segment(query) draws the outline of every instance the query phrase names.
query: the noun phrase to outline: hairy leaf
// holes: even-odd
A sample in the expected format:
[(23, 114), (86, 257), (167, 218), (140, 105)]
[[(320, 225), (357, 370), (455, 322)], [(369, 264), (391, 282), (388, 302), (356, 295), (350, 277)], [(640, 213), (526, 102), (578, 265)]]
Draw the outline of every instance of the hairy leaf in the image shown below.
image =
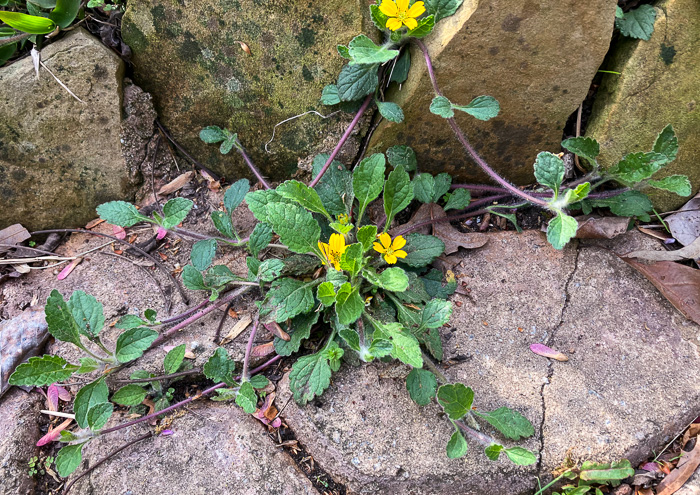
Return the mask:
[(126, 406), (134, 406), (142, 403), (148, 393), (143, 387), (136, 384), (129, 384), (117, 390), (110, 399), (115, 403)]
[(652, 5), (644, 4), (636, 8), (631, 10), (624, 14), (622, 18), (616, 18), (615, 25), (620, 31), (622, 35), (648, 41), (651, 37), (654, 30), (654, 25), (656, 17), (656, 10)]
[(233, 384), (233, 379), (232, 374), (235, 368), (235, 362), (230, 359), (226, 350), (219, 346), (214, 353), (204, 365), (202, 370), (206, 377), (215, 382), (223, 382), (230, 386)]
[(199, 271), (204, 271), (210, 266), (214, 259), (216, 253), (217, 243), (216, 239), (210, 239), (206, 240), (200, 240), (193, 245), (190, 255), (192, 265)]
[(328, 361), (321, 351), (317, 353), (301, 357), (295, 362), (289, 375), (291, 391), (296, 402), (303, 405), (316, 396), (320, 396), (330, 385), (331, 370)]
[(254, 413), (257, 408), (257, 396), (253, 387), (250, 382), (244, 382), (241, 386), (236, 396), (235, 401), (246, 413), (250, 414)]
[(94, 431), (98, 431), (102, 429), (110, 418), (113, 412), (114, 406), (111, 402), (103, 402), (94, 405), (88, 410), (87, 421), (89, 428)]
[(692, 191), (692, 186), (687, 176), (681, 175), (672, 175), (659, 180), (649, 180), (647, 184), (654, 188), (669, 191), (678, 194), (679, 196), (686, 197), (691, 195)]
[(592, 164), (596, 164), (596, 158), (600, 153), (600, 148), (599, 144), (596, 140), (589, 137), (575, 137), (564, 140), (561, 144), (564, 148), (582, 158), (586, 159)]
[(398, 105), (396, 103), (379, 101), (377, 99), (376, 103), (379, 111), (382, 116), (390, 122), (399, 123), (403, 122), (404, 118), (404, 114), (402, 108)]
[(441, 117), (446, 118), (450, 118), (454, 117), (454, 112), (452, 104), (449, 99), (443, 96), (436, 96), (432, 101), (429, 108), (432, 113)]
[(172, 374), (177, 372), (183, 362), (186, 350), (186, 344), (182, 344), (177, 346), (169, 351), (164, 359), (164, 370), (166, 374)]
[(428, 265), (444, 252), (445, 244), (439, 239), (433, 236), (415, 233), (406, 236), (407, 243), (404, 249), (407, 254), (406, 258), (402, 259), (401, 262), (413, 267), (423, 267)]
[(536, 462), (536, 458), (535, 454), (524, 448), (520, 447), (513, 447), (503, 450), (507, 456), (514, 464), (524, 466), (531, 465)]
[(308, 312), (312, 309), (314, 302), (314, 298), (312, 288), (316, 282), (310, 282), (306, 283), (292, 278), (284, 278), (273, 281), (269, 292), (271, 305), (276, 309), (276, 322), (283, 322), (299, 314)]
[(148, 220), (148, 217), (141, 215), (133, 204), (122, 201), (112, 201), (99, 205), (96, 210), (100, 218), (113, 225), (124, 227), (129, 227), (141, 221)]
[(425, 6), (427, 13), (434, 15), (436, 22), (446, 17), (452, 16), (462, 4), (464, 0), (425, 0)]
[(365, 64), (381, 64), (393, 59), (400, 54), (398, 50), (389, 49), (385, 46), (378, 46), (368, 37), (361, 34), (352, 39), (348, 45), (348, 53), (351, 58), (350, 65)]
[(455, 430), (447, 444), (446, 450), (448, 458), (454, 459), (462, 457), (466, 454), (468, 450), (468, 446), (466, 441), (463, 436), (459, 430)]
[(407, 172), (400, 165), (390, 173), (385, 183), (383, 199), (384, 201), (384, 210), (387, 216), (386, 225), (390, 226), (393, 219), (396, 214), (406, 208), (410, 203), (414, 196), (413, 185)]
[(79, 346), (82, 346), (80, 339), (80, 327), (74, 317), (69, 305), (64, 301), (62, 296), (55, 288), (50, 294), (45, 307), (46, 322), (48, 327), (48, 331), (58, 340), (72, 343)]
[(248, 246), (253, 257), (257, 257), (258, 253), (269, 244), (272, 238), (272, 227), (265, 223), (258, 223), (250, 235)]
[(108, 398), (109, 392), (108, 388), (104, 382), (104, 377), (97, 380), (82, 387), (75, 396), (73, 407), (76, 421), (81, 428), (85, 428), (89, 427), (87, 419), (90, 408), (97, 404), (108, 402)]
[(534, 434), (534, 428), (528, 419), (518, 412), (507, 407), (502, 407), (491, 412), (481, 412), (475, 411), (475, 414), (484, 419), (499, 431), (507, 438), (518, 441), (522, 438), (528, 438)]
[(287, 331), (290, 336), (289, 342), (275, 336), (274, 343), (275, 351), (282, 356), (289, 356), (295, 353), (299, 350), (302, 341), (310, 336), (312, 326), (317, 323), (320, 313), (318, 312), (311, 312), (298, 315), (292, 319)]
[(369, 203), (378, 197), (382, 190), (384, 180), (385, 166), (385, 158), (383, 154), (377, 153), (363, 159), (353, 172), (353, 189), (355, 197), (358, 198), (360, 213), (363, 213)]
[(86, 444), (73, 445), (69, 445), (61, 448), (56, 456), (55, 461), (56, 470), (61, 477), (66, 478), (78, 468), (82, 461), (82, 447)]
[(181, 223), (186, 217), (189, 212), (192, 208), (194, 204), (191, 200), (179, 197), (167, 201), (163, 208), (163, 212), (165, 216), (163, 220), (162, 225), (166, 230), (174, 227)]
[(424, 406), (430, 403), (435, 396), (437, 389), (437, 380), (435, 376), (432, 372), (426, 370), (414, 368), (408, 375), (406, 379), (406, 386), (412, 399), (420, 406)]
[(306, 209), (323, 215), (330, 219), (330, 215), (326, 210), (316, 190), (310, 188), (301, 182), (294, 180), (288, 180), (279, 185), (275, 191), (281, 196), (296, 202)]
[(396, 145), (387, 149), (386, 153), (387, 159), (390, 165), (395, 168), (402, 165), (407, 172), (415, 171), (417, 167), (417, 159), (414, 151), (411, 147), (403, 145)]
[(458, 210), (462, 210), (468, 207), (471, 200), (471, 195), (469, 190), (460, 188), (453, 191), (449, 196), (446, 202), (444, 209), (446, 211), (452, 209)]
[(68, 305), (73, 317), (79, 328), (80, 333), (90, 338), (96, 336), (104, 326), (105, 320), (103, 312), (103, 305), (93, 296), (79, 290), (72, 293)]
[(337, 83), (338, 93), (341, 101), (353, 101), (361, 98), (374, 92), (378, 84), (378, 64), (370, 65), (354, 65), (348, 64), (343, 67), (339, 75)]
[(437, 393), (438, 401), (448, 415), (451, 420), (458, 420), (465, 416), (470, 411), (474, 396), (474, 393), (471, 388), (467, 387), (460, 383), (444, 385), (439, 388)]
[(560, 213), (549, 222), (547, 232), (547, 239), (554, 248), (560, 250), (575, 236), (578, 226), (577, 220), (567, 214)]
[(120, 363), (127, 363), (141, 357), (144, 351), (149, 348), (151, 344), (158, 336), (157, 332), (148, 328), (142, 327), (127, 330), (118, 337), (116, 345), (115, 356)]
[(250, 184), (248, 179), (240, 179), (229, 187), (224, 194), (224, 207), (230, 214), (238, 207), (245, 198), (250, 189)]
[(496, 117), (500, 111), (500, 106), (497, 100), (490, 96), (483, 95), (475, 98), (468, 104), (466, 106), (452, 105), (453, 109), (459, 110), (469, 114), (479, 120), (486, 121)]
[(20, 364), (11, 375), (9, 379), (9, 384), (17, 386), (43, 386), (50, 385), (57, 382), (61, 382), (69, 379), (73, 373), (79, 371), (79, 366), (69, 363), (64, 359), (58, 356), (48, 355), (41, 357), (33, 357), (29, 358), (28, 362)]
[(417, 200), (423, 203), (429, 203), (433, 202), (433, 197), (435, 193), (435, 181), (432, 175), (427, 173), (416, 174), (413, 180), (414, 193)]
[(267, 210), (269, 222), (274, 230), (279, 236), (282, 243), (292, 251), (303, 254), (311, 252), (318, 252), (318, 242), (320, 238), (320, 228), (318, 223), (309, 212), (299, 206), (292, 204), (271, 203), (267, 205)]
[(556, 155), (549, 152), (540, 152), (537, 156), (534, 166), (534, 172), (536, 180), (541, 184), (548, 187), (558, 193), (560, 187), (564, 177), (565, 167), (563, 160)]

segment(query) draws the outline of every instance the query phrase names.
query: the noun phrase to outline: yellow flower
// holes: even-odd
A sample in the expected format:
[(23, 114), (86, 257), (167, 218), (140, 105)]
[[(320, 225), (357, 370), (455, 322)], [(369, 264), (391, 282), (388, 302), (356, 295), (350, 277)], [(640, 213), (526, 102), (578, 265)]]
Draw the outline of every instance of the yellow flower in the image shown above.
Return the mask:
[(342, 225), (348, 225), (349, 223), (349, 216), (346, 214), (339, 214), (337, 217), (337, 221)]
[(326, 260), (322, 262), (325, 266), (327, 260), (336, 270), (340, 271), (340, 262), (342, 254), (345, 252), (346, 248), (345, 239), (343, 235), (334, 233), (330, 237), (329, 243), (327, 244), (319, 241), (318, 246)]
[(423, 14), (426, 10), (423, 1), (416, 1), (409, 9), (409, 0), (383, 0), (378, 9), (389, 18), (385, 26), (392, 31), (396, 31), (404, 25), (410, 30), (414, 29), (419, 25), (415, 18)]
[(405, 258), (408, 254), (404, 251), (400, 249), (406, 245), (406, 241), (402, 236), (398, 236), (392, 241), (390, 235), (386, 233), (383, 233), (378, 236), (379, 242), (374, 242), (374, 250), (380, 253), (382, 253), (385, 260), (388, 264), (394, 264), (397, 262), (397, 258)]

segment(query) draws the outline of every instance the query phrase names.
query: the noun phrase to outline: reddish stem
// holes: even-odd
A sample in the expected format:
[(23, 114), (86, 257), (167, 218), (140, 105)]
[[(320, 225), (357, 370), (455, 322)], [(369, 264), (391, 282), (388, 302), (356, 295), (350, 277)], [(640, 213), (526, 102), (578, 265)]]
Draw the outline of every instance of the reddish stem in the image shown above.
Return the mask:
[(259, 322), (256, 316), (249, 338), (246, 348), (244, 358), (243, 368), (242, 373), (242, 380), (249, 380), (249, 370), (248, 372), (250, 356), (252, 349)]
[(425, 221), (412, 225), (408, 227), (396, 234), (397, 235), (405, 235), (427, 225), (431, 225), (437, 223), (447, 222), (455, 220), (458, 220), (475, 217), (490, 212), (485, 209), (479, 209), (481, 210), (472, 211), (462, 214), (443, 217)]
[(245, 151), (242, 145), (238, 139), (236, 139), (237, 143), (236, 149), (241, 155), (248, 166), (256, 177), (266, 189), (271, 189), (271, 187), (267, 181), (263, 177), (259, 171), (253, 163)]
[(162, 324), (166, 324), (175, 322), (183, 319), (202, 308), (209, 304), (211, 302), (207, 299), (204, 300), (197, 305), (178, 315), (162, 320), (161, 321)]

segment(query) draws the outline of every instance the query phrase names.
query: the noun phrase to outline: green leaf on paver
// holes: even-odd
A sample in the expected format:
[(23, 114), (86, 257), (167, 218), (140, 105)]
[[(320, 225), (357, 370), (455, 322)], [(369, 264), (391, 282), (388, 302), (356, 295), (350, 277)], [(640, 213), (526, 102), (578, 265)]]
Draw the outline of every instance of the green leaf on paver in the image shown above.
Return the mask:
[(456, 459), (462, 457), (467, 454), (468, 448), (468, 444), (459, 430), (455, 430), (447, 444), (446, 449), (447, 456), (451, 459)]
[(448, 322), (451, 316), (453, 309), (452, 302), (441, 299), (431, 299), (426, 305), (422, 312), (420, 328), (439, 328)]
[(183, 362), (186, 351), (186, 344), (181, 344), (170, 350), (166, 355), (164, 359), (164, 370), (166, 374), (172, 374), (177, 372)]
[(377, 227), (373, 225), (368, 225), (362, 227), (358, 230), (356, 235), (358, 242), (362, 244), (364, 252), (372, 248), (377, 236)]
[(110, 418), (113, 412), (114, 406), (111, 402), (103, 402), (94, 405), (88, 410), (87, 421), (89, 428), (94, 431), (98, 431), (102, 429)]
[(325, 353), (321, 352), (301, 357), (295, 362), (289, 375), (291, 391), (296, 402), (303, 405), (316, 396), (320, 396), (329, 386), (332, 372), (327, 359), (323, 354)]
[(415, 368), (422, 368), (423, 364), (423, 360), (419, 342), (412, 334), (408, 333), (400, 323), (390, 323), (386, 324), (380, 324), (380, 331), (385, 335), (390, 338), (393, 348), (391, 353), (393, 357)]
[(378, 77), (378, 69), (379, 65), (354, 65), (348, 64), (342, 68), (337, 81), (338, 93), (341, 101), (353, 101), (361, 98), (374, 92), (379, 82)]
[(446, 118), (450, 118), (454, 117), (454, 112), (452, 104), (449, 99), (443, 96), (436, 96), (432, 101), (429, 108), (430, 112), (441, 117)]
[(181, 223), (186, 217), (189, 212), (192, 208), (194, 204), (191, 200), (179, 197), (167, 201), (163, 208), (164, 217), (162, 225), (166, 230), (174, 227)]
[(573, 137), (565, 140), (561, 143), (562, 147), (578, 156), (587, 160), (592, 164), (596, 164), (596, 159), (600, 152), (600, 147), (598, 142), (594, 139), (587, 137)]
[(444, 282), (443, 280), (444, 276), (442, 272), (436, 269), (431, 269), (427, 274), (421, 277), (426, 291), (430, 297), (436, 297), (442, 299), (447, 299), (447, 297), (455, 292), (457, 284), (454, 276), (448, 276)]
[(245, 198), (250, 189), (250, 184), (248, 179), (240, 179), (229, 187), (224, 194), (224, 207), (230, 214), (238, 207)]
[(253, 257), (257, 257), (258, 253), (270, 243), (273, 234), (271, 226), (265, 223), (257, 223), (253, 231), (250, 235), (248, 246)]
[(390, 165), (395, 168), (402, 165), (407, 172), (415, 171), (417, 167), (417, 159), (414, 151), (411, 147), (403, 145), (396, 145), (387, 149), (386, 154), (387, 159)]
[(158, 336), (157, 332), (148, 328), (141, 327), (127, 330), (118, 337), (116, 345), (115, 356), (120, 363), (127, 363), (141, 357), (144, 351), (149, 348), (151, 344)]
[(428, 265), (444, 252), (444, 242), (436, 237), (428, 235), (414, 233), (406, 236), (407, 243), (404, 249), (408, 255), (400, 261), (405, 264), (414, 267), (423, 267)]
[[(333, 215), (349, 214), (351, 210), (354, 197), (352, 185), (352, 173), (347, 170), (340, 162), (334, 160), (314, 189), (316, 190), (323, 204), (329, 213)], [(329, 157), (329, 154), (319, 154), (314, 159), (312, 169), (312, 174), (314, 178), (316, 177)]]
[(64, 301), (62, 296), (55, 288), (50, 294), (45, 307), (45, 317), (49, 333), (58, 340), (72, 343), (79, 346), (82, 346), (80, 339), (80, 327), (76, 321), (70, 308), (69, 304)]
[(577, 231), (578, 225), (576, 219), (563, 213), (560, 213), (549, 222), (547, 230), (547, 238), (549, 242), (555, 249), (560, 250), (568, 243), (570, 239), (574, 237)]
[(270, 282), (279, 276), (284, 268), (284, 264), (281, 260), (272, 258), (266, 260), (261, 263), (258, 269), (257, 276), (260, 281), (266, 282)]
[[(80, 358), (80, 368), (74, 373), (81, 374), (85, 374), (90, 373), (97, 370), (101, 368), (101, 365), (95, 359), (88, 357)], [(63, 379), (58, 381), (64, 381)]]
[(504, 451), (508, 458), (516, 465), (525, 466), (534, 464), (537, 460), (535, 454), (524, 448), (520, 447), (512, 447), (504, 450)]
[(402, 108), (395, 103), (391, 102), (383, 102), (377, 100), (376, 103), (379, 111), (382, 116), (390, 122), (399, 123), (403, 122), (404, 118), (404, 114)]
[(437, 393), (438, 401), (451, 420), (458, 420), (465, 416), (470, 410), (473, 402), (474, 394), (471, 388), (467, 387), (460, 383), (444, 385), (439, 388)]
[(418, 405), (423, 406), (429, 404), (436, 395), (437, 387), (437, 380), (434, 374), (427, 370), (413, 368), (406, 378), (406, 386), (410, 396)]
[(111, 400), (115, 403), (126, 406), (134, 406), (142, 403), (147, 395), (147, 391), (143, 387), (136, 384), (129, 384), (117, 390), (112, 396)]
[(650, 39), (654, 29), (654, 25), (656, 17), (656, 10), (652, 5), (644, 4), (623, 14), (623, 17), (616, 17), (615, 24), (620, 31), (622, 35), (647, 41)]
[(104, 377), (97, 380), (82, 387), (77, 393), (74, 400), (73, 408), (75, 415), (75, 419), (78, 425), (82, 428), (88, 428), (88, 423), (87, 418), (89, 409), (98, 404), (108, 402), (108, 398), (109, 392), (108, 388), (104, 382)]
[(274, 338), (274, 345), (276, 353), (282, 356), (289, 356), (295, 353), (299, 350), (302, 341), (310, 336), (312, 326), (317, 323), (320, 313), (318, 312), (311, 312), (298, 315), (292, 319), (287, 331), (290, 336), (290, 341), (285, 341), (277, 337)]
[(275, 190), (279, 195), (285, 198), (296, 202), (306, 209), (323, 215), (330, 219), (330, 215), (326, 210), (316, 190), (310, 188), (301, 182), (294, 180), (288, 180), (279, 185)]
[(61, 448), (56, 456), (55, 461), (56, 470), (62, 478), (66, 478), (78, 468), (82, 461), (82, 448), (85, 444), (85, 443), (77, 445), (69, 445)]
[(411, 61), (410, 50), (405, 50), (396, 62), (391, 72), (390, 82), (398, 82), (396, 83), (401, 84), (406, 81), (411, 65)]
[(365, 211), (367, 205), (378, 197), (382, 190), (384, 180), (385, 166), (385, 158), (383, 154), (377, 153), (363, 159), (353, 172), (353, 192), (359, 203), (359, 210), (361, 214)]
[(104, 326), (105, 320), (103, 312), (103, 305), (97, 301), (95, 297), (79, 290), (72, 293), (68, 305), (73, 317), (79, 328), (79, 332), (89, 338), (97, 336), (100, 331)]
[(648, 212), (652, 211), (653, 206), (648, 197), (639, 191), (627, 191), (612, 198), (600, 199), (586, 199), (592, 207), (608, 207), (612, 213), (618, 216), (635, 216), (639, 218), (643, 221), (649, 221), (649, 217)]
[(671, 124), (668, 124), (656, 138), (652, 151), (656, 153), (666, 156), (667, 164), (675, 160), (678, 152), (678, 140)]
[(634, 185), (639, 182), (649, 178), (668, 163), (667, 156), (663, 154), (654, 152), (639, 152), (625, 155), (622, 160), (615, 165), (609, 168), (607, 172), (612, 178), (626, 185)]
[(33, 357), (29, 358), (28, 362), (20, 364), (11, 375), (9, 379), (9, 384), (17, 386), (44, 386), (69, 379), (74, 372), (78, 372), (79, 366), (69, 363), (64, 359), (58, 356), (49, 355), (45, 355), (41, 357)]
[(312, 288), (316, 282), (304, 282), (290, 278), (278, 279), (273, 281), (269, 292), (270, 302), (271, 306), (275, 308), (276, 312), (276, 322), (283, 322), (299, 314), (307, 312), (311, 310), (314, 304), (314, 299)]
[(381, 64), (394, 59), (399, 54), (398, 50), (389, 49), (387, 46), (377, 46), (370, 38), (365, 35), (358, 35), (349, 42), (348, 47), (348, 53), (351, 58), (350, 65), (364, 65)]
[(651, 187), (672, 192), (684, 197), (690, 196), (692, 192), (692, 186), (687, 176), (681, 175), (672, 175), (659, 180), (650, 180), (646, 183)]
[(424, 0), (425, 7), (428, 14), (434, 14), (436, 22), (446, 17), (452, 16), (462, 4), (464, 0)]
[(383, 194), (384, 209), (386, 216), (386, 227), (389, 227), (395, 215), (407, 207), (414, 197), (413, 185), (407, 172), (400, 166), (390, 172), (384, 186), (384, 196)]
[(462, 111), (470, 115), (479, 120), (487, 121), (497, 116), (500, 111), (500, 106), (498, 101), (494, 97), (483, 95), (475, 98), (468, 104), (464, 106), (456, 105), (452, 105), (453, 109)]
[(320, 229), (319, 225), (310, 212), (294, 204), (289, 204), (271, 203), (267, 207), (268, 220), (273, 229), (279, 236), (282, 243), (288, 247), (291, 251), (303, 254), (311, 252), (318, 252), (318, 242), (320, 238)]
[(444, 212), (451, 209), (460, 210), (464, 209), (468, 207), (471, 200), (471, 195), (469, 190), (460, 188), (461, 189), (456, 189), (449, 195), (444, 208)]
[(563, 180), (565, 172), (565, 166), (562, 159), (550, 152), (540, 152), (537, 156), (534, 166), (534, 172), (537, 182), (550, 188), (558, 194), (559, 189)]
[(417, 200), (423, 203), (429, 203), (433, 202), (433, 197), (435, 193), (435, 180), (431, 174), (426, 173), (416, 174), (413, 180), (414, 195)]
[(518, 412), (507, 407), (502, 407), (490, 412), (485, 412), (473, 411), (476, 415), (484, 419), (499, 431), (507, 438), (518, 441), (522, 438), (528, 438), (534, 434), (534, 428), (528, 419)]
[(216, 253), (217, 243), (216, 239), (209, 239), (207, 240), (200, 240), (193, 245), (190, 255), (191, 262), (195, 269), (201, 272), (206, 270), (210, 266), (214, 259)]
[(340, 99), (337, 86), (334, 84), (329, 84), (324, 87), (322, 91), (321, 102), (324, 105), (330, 106), (335, 105), (340, 103)]
[(580, 479), (587, 481), (603, 484), (610, 481), (620, 481), (634, 475), (635, 471), (632, 466), (629, 460), (624, 459), (617, 462), (609, 463), (597, 463), (589, 461), (583, 462), (580, 469)]
[(230, 214), (231, 213), (219, 211), (213, 211), (210, 216), (213, 224), (218, 231), (225, 237), (229, 239), (233, 239), (236, 237)]
[(188, 264), (183, 269), (181, 273), (182, 282), (187, 289), (192, 290), (209, 290), (204, 281), (202, 273), (192, 266)]
[(496, 461), (499, 457), (501, 452), (505, 448), (501, 445), (497, 444), (493, 444), (485, 448), (485, 453), (487, 457), (488, 458), (492, 461)]
[(224, 130), (217, 126), (209, 126), (201, 129), (199, 136), (202, 141), (208, 144), (212, 144), (220, 142), (226, 140), (228, 136), (224, 131)]
[(112, 201), (99, 205), (96, 210), (100, 218), (110, 224), (125, 227), (129, 227), (139, 222), (149, 220), (147, 216), (141, 215), (133, 204), (122, 201)]
[(230, 386), (233, 384), (233, 379), (232, 374), (235, 368), (235, 362), (229, 358), (227, 350), (219, 346), (214, 353), (204, 365), (202, 370), (205, 376), (216, 383), (223, 382)]
[(241, 386), (236, 396), (235, 400), (236, 404), (243, 408), (246, 413), (250, 414), (254, 413), (257, 408), (257, 396), (254, 389), (253, 385), (249, 382), (244, 382)]

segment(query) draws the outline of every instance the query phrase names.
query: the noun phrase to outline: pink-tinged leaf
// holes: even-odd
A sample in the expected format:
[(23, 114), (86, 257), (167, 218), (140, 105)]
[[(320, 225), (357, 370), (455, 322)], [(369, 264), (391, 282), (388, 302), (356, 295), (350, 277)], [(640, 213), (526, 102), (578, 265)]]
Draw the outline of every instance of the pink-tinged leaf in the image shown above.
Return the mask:
[(66, 402), (70, 402), (72, 398), (70, 392), (63, 387), (55, 385), (51, 386), (55, 386), (57, 391), (58, 391), (58, 398), (62, 401)]
[(279, 324), (275, 322), (265, 323), (264, 325), (267, 330), (277, 337), (285, 341), (290, 341), (291, 337), (281, 328)]
[(174, 434), (174, 433), (172, 430), (166, 429), (160, 433), (160, 436), (170, 436)]
[(58, 411), (58, 404), (59, 396), (58, 391), (56, 385), (53, 384), (48, 387), (46, 394), (47, 398), (47, 406), (49, 411)]
[(653, 462), (648, 462), (641, 466), (641, 469), (652, 472), (661, 472), (659, 465)]
[(251, 352), (251, 356), (256, 357), (262, 357), (266, 356), (275, 352), (274, 344), (272, 341), (267, 343), (253, 347)]
[(568, 361), (568, 357), (565, 355), (542, 344), (530, 344), (530, 350), (536, 354), (544, 357), (554, 359), (558, 361)]
[(60, 432), (69, 426), (73, 419), (69, 418), (55, 428), (51, 430), (39, 440), (36, 444), (37, 448), (55, 441), (60, 437)]
[(156, 239), (158, 240), (162, 240), (167, 234), (168, 230), (162, 227), (159, 227), (157, 231)]
[(126, 237), (126, 232), (124, 228), (120, 226), (113, 225), (112, 227), (114, 236), (123, 241)]
[(83, 258), (80, 257), (75, 259), (70, 263), (58, 274), (57, 278), (60, 282), (61, 281), (68, 277), (73, 270), (74, 270), (76, 266), (82, 262)]
[(273, 426), (275, 428), (279, 428), (281, 425), (281, 420), (278, 416), (278, 410), (273, 404), (276, 393), (272, 392), (266, 395), (263, 405), (253, 413), (253, 416), (264, 424)]

